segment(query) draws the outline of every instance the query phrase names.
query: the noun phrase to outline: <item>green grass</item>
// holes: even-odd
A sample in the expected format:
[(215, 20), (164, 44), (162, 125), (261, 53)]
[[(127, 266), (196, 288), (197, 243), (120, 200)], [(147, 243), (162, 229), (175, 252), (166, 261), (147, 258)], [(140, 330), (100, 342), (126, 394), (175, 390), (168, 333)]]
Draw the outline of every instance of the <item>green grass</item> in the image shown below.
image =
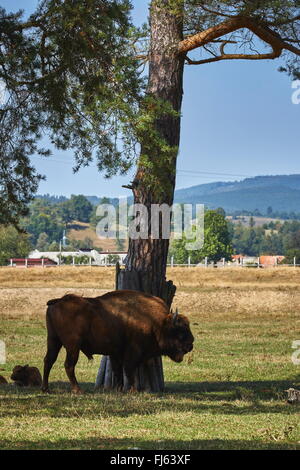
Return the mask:
[[(292, 312), (285, 315), (268, 311), (258, 314), (240, 311), (226, 313), (226, 318), (219, 314), (203, 315), (200, 307), (188, 312), (196, 340), (193, 352), (188, 355), (182, 364), (176, 364), (167, 358), (164, 359), (166, 390), (164, 394), (102, 392), (94, 393), (93, 388), (99, 362), (98, 355), (91, 364), (82, 354), (76, 369), (78, 379), (85, 392), (84, 396), (71, 396), (63, 365), (64, 355), (62, 350), (50, 376), (51, 395), (43, 395), (39, 390), (27, 388), (19, 389), (12, 384), (0, 386), (0, 449), (7, 449), (187, 449), (300, 449), (299, 405), (292, 406), (287, 404), (284, 390), (292, 386), (296, 388), (300, 386), (299, 367), (291, 363), (292, 340), (300, 339), (298, 315)], [(7, 363), (1, 366), (0, 374), (8, 378), (14, 365), (28, 363), (42, 370), (43, 357), (45, 353), (46, 333), (43, 316), (24, 319), (21, 314), (17, 317), (0, 316), (0, 338), (7, 342)]]

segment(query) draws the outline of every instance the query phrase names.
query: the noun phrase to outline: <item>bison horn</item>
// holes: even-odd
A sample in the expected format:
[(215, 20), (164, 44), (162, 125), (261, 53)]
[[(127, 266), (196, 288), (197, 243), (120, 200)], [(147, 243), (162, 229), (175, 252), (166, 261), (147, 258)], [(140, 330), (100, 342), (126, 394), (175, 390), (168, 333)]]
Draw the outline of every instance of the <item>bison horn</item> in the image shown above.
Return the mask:
[(173, 313), (173, 323), (175, 326), (176, 322), (178, 315), (178, 309), (177, 307), (175, 313)]

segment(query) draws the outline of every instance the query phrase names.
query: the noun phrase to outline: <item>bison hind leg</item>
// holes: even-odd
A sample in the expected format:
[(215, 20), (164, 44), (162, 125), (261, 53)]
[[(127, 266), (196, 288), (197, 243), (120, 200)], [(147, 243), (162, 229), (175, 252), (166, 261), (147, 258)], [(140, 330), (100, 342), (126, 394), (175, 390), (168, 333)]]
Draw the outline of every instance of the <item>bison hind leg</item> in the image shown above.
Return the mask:
[(58, 337), (53, 335), (49, 335), (51, 336), (48, 336), (47, 345), (47, 351), (46, 355), (44, 359), (44, 366), (42, 386), (42, 391), (46, 393), (49, 393), (49, 388), (48, 381), (50, 372), (52, 367), (56, 360), (60, 350), (62, 346), (62, 344)]
[(115, 387), (120, 392), (123, 388), (123, 368), (122, 364), (117, 358), (111, 357), (110, 358), (113, 374), (113, 381), (112, 385), (114, 389)]

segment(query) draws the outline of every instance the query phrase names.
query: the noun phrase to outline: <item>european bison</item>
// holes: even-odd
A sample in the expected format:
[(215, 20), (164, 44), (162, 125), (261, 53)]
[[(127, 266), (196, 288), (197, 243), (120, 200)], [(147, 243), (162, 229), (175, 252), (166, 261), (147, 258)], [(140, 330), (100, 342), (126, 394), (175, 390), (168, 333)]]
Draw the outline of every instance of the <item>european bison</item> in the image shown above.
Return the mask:
[(7, 380), (1, 375), (0, 376), (0, 385), (7, 384), (8, 384)]
[(30, 367), (29, 365), (22, 366), (18, 365), (14, 367), (11, 377), (12, 380), (14, 380), (16, 385), (21, 386), (41, 386), (42, 382), (42, 378), (38, 368), (34, 367)]
[(165, 302), (159, 298), (135, 291), (125, 290), (119, 290), (94, 298), (85, 298), (70, 294), (58, 299), (51, 300), (47, 303), (48, 307), (46, 317), (48, 335), (47, 342), (47, 351), (44, 361), (44, 372), (42, 390), (48, 392), (48, 379), (51, 368), (56, 360), (62, 345), (66, 350), (65, 369), (71, 384), (72, 393), (81, 393), (74, 372), (80, 350), (91, 360), (93, 354), (110, 355), (113, 372), (116, 376), (117, 386), (121, 387), (124, 369), (129, 383), (129, 387), (133, 389), (135, 369), (143, 362), (151, 358), (162, 355), (166, 355), (176, 362), (181, 362), (185, 354), (192, 350), (194, 339), (189, 326), (189, 321), (185, 316), (171, 313)]

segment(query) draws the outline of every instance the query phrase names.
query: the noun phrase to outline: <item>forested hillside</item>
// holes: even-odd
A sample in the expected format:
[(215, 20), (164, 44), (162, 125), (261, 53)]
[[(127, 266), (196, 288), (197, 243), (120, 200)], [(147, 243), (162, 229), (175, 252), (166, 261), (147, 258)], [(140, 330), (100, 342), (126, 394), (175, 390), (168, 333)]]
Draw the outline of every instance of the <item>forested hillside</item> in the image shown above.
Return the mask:
[(241, 211), (258, 212), (263, 215), (267, 215), (268, 211), (271, 208), (276, 217), (293, 212), (296, 214), (300, 214), (300, 175), (282, 175), (277, 176), (260, 176), (252, 178), (248, 178), (242, 181), (230, 182), (219, 182), (199, 185), (185, 189), (177, 190), (175, 194), (175, 202), (183, 203), (204, 204), (209, 208), (223, 207), (227, 213), (233, 213), (236, 211)]

